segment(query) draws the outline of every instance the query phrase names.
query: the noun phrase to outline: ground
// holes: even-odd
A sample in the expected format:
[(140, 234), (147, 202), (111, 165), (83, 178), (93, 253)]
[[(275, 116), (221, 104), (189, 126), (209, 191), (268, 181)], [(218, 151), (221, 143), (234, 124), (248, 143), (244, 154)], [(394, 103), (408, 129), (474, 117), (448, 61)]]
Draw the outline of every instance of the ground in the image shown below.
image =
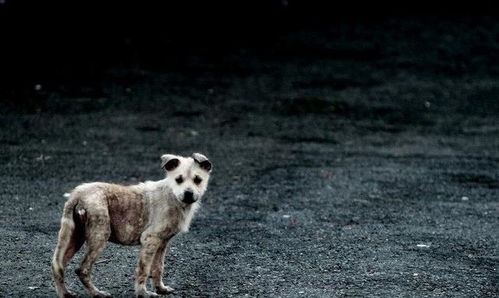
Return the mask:
[[(0, 297), (53, 297), (50, 264), (66, 193), (81, 182), (102, 181), (128, 184), (163, 178), (159, 157), (165, 153), (188, 155), (198, 151), (208, 156), (214, 164), (211, 183), (189, 232), (175, 239), (166, 261), (165, 282), (177, 290), (171, 297), (242, 297), (246, 296), (311, 297), (498, 297), (499, 181), (499, 22), (487, 18), (477, 22), (432, 19), (400, 21), (395, 19), (369, 24), (335, 24), (325, 29), (305, 28), (277, 35), (267, 47), (235, 50), (218, 59), (193, 55), (182, 61), (182, 67), (168, 71), (151, 68), (110, 68), (97, 84), (78, 86), (79, 93), (66, 86), (33, 85), (28, 100), (2, 101), (0, 120), (1, 197), (0, 208)], [(139, 248), (109, 244), (93, 272), (96, 285), (120, 298), (133, 296), (133, 275)], [(67, 268), (67, 286), (81, 296), (86, 295), (74, 272), (81, 251)]]

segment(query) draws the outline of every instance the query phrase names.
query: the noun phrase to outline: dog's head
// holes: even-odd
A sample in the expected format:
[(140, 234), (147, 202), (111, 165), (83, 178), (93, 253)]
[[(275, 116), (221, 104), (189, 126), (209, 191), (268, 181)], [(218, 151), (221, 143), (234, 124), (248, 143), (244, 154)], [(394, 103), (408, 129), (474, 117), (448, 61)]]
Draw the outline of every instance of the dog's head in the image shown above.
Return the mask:
[(211, 171), (212, 171), (212, 165), (206, 156), (199, 153), (195, 153), (190, 157), (183, 157), (170, 154), (166, 154), (161, 157), (162, 161), (162, 167), (167, 172), (166, 177), (167, 183), (170, 187), (176, 199), (186, 204), (191, 204), (197, 202), (202, 196), (206, 190)]

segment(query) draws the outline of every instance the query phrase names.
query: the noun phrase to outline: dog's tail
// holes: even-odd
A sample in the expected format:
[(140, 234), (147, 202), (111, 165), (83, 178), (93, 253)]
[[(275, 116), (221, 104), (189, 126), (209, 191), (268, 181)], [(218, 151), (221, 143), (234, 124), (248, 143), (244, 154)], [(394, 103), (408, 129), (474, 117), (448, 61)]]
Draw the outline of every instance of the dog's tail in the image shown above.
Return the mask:
[(68, 291), (65, 286), (64, 281), (64, 269), (70, 258), (74, 255), (75, 251), (79, 249), (79, 247), (75, 247), (75, 243), (72, 243), (74, 240), (76, 225), (74, 218), (74, 212), (79, 200), (77, 196), (70, 196), (64, 207), (61, 221), (61, 225), (58, 236), (58, 242), (52, 260), (52, 271), (57, 294), (60, 298), (68, 295)]

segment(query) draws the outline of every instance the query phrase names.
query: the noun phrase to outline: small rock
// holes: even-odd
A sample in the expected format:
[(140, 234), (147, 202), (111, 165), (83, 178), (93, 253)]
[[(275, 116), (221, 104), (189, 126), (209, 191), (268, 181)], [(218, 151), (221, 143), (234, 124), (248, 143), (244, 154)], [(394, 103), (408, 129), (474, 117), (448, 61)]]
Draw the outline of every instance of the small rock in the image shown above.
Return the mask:
[(28, 289), (32, 290), (39, 289), (39, 287), (37, 286), (29, 286)]
[(281, 217), (288, 219), (286, 218), (291, 218), (289, 217), (291, 216), (286, 214)]
[(467, 201), (470, 199), (468, 198), (470, 197), (464, 196), (460, 199), (463, 201)]
[(417, 244), (417, 247), (420, 248), (429, 248), (430, 246), (431, 245), (423, 244)]
[(41, 155), (34, 159), (37, 161), (43, 161), (41, 162), (51, 159), (51, 156), (41, 154)]
[(34, 87), (35, 90), (37, 91), (41, 91), (42, 89), (42, 85), (40, 84), (36, 84)]

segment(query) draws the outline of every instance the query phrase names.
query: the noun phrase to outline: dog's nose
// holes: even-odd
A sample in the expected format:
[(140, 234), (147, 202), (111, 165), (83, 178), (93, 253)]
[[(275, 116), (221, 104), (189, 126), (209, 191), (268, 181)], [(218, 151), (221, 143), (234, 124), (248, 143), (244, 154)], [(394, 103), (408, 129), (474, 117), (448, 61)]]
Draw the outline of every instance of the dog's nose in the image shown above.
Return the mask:
[(185, 191), (184, 193), (184, 197), (183, 201), (186, 203), (190, 204), (195, 202), (194, 195), (192, 191)]

